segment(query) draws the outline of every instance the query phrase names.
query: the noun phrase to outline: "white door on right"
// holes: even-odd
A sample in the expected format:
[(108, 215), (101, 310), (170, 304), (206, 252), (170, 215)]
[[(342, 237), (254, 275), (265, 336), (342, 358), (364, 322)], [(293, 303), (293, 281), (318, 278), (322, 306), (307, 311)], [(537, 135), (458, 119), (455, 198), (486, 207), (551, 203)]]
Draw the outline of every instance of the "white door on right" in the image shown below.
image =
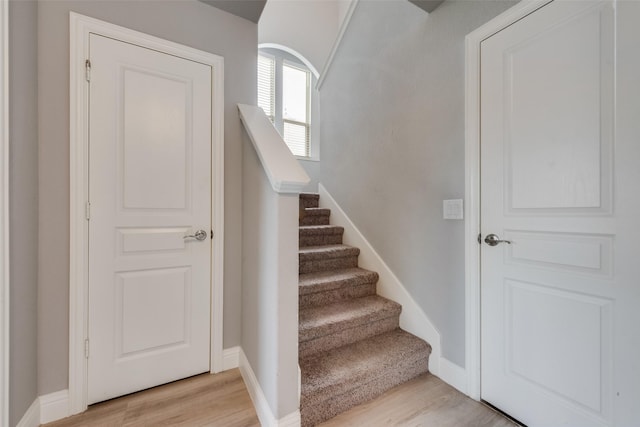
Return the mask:
[(640, 225), (640, 6), (634, 1), (552, 1), (481, 43), (481, 232), (481, 397), (528, 426), (640, 426), (640, 331)]

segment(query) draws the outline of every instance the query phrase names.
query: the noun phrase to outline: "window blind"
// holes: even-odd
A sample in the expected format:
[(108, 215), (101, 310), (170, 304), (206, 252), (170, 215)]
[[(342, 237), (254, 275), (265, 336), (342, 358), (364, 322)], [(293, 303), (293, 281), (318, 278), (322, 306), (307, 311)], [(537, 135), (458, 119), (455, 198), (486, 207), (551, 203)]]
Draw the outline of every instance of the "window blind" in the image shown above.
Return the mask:
[(311, 152), (310, 141), (310, 103), (311, 73), (303, 67), (289, 62), (279, 57), (260, 53), (258, 57), (258, 106), (261, 107), (274, 125), (293, 154), (302, 157), (309, 157)]
[(260, 55), (259, 54), (258, 59), (258, 106), (262, 108), (273, 123), (275, 119), (275, 59)]
[(308, 125), (284, 120), (284, 134), (283, 138), (289, 147), (292, 153), (297, 156), (307, 157), (309, 156), (308, 131)]

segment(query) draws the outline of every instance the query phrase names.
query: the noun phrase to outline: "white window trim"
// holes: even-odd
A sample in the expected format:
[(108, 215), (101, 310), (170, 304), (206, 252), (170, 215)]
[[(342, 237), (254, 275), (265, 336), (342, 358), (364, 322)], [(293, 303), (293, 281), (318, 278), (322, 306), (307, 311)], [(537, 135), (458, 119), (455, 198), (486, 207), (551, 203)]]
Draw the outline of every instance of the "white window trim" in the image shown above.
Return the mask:
[[(282, 128), (284, 133), (284, 123), (286, 122), (298, 125), (305, 126), (308, 137), (309, 151), (309, 156), (294, 156), (299, 159), (306, 159), (311, 158), (313, 153), (311, 133), (312, 125), (311, 121), (312, 113), (312, 107), (313, 89), (312, 84), (311, 71), (302, 67), (298, 64), (292, 62), (281, 58), (283, 72), (285, 65), (292, 68), (305, 72), (307, 74), (306, 93), (306, 115), (305, 122), (300, 122), (295, 120), (289, 119), (282, 117)], [(283, 90), (282, 84), (279, 89)], [(280, 99), (283, 99), (282, 94)]]
[(0, 7), (0, 46), (2, 62), (0, 66), (0, 129), (2, 129), (0, 137), (0, 149), (2, 153), (2, 160), (0, 164), (0, 243), (0, 283), (0, 313), (0, 425), (9, 425), (9, 347), (10, 343), (9, 328), (10, 315), (9, 260), (9, 131), (9, 83), (8, 79), (9, 55), (8, 43), (9, 5), (8, 0), (1, 0)]
[[(277, 96), (278, 88), (282, 88), (282, 73), (278, 71), (278, 60), (281, 68), (283, 61), (289, 62), (290, 66), (299, 67), (299, 64), (294, 63), (283, 58), (276, 56), (269, 52), (260, 51), (262, 49), (274, 49), (282, 51), (293, 56), (305, 66), (306, 66), (316, 80), (315, 86), (310, 81), (309, 88), (309, 104), (308, 113), (310, 116), (308, 120), (309, 124), (309, 156), (300, 156), (294, 155), (295, 158), (302, 161), (309, 161), (316, 162), (320, 161), (320, 127), (316, 125), (319, 121), (320, 114), (319, 91), (317, 85), (317, 81), (319, 74), (316, 68), (302, 55), (293, 49), (286, 46), (274, 43), (262, 43), (258, 45), (259, 50), (259, 55), (272, 58), (276, 61), (276, 88), (275, 117), (282, 116), (282, 95)], [(276, 117), (275, 122), (276, 128), (280, 131), (282, 127), (278, 128)]]

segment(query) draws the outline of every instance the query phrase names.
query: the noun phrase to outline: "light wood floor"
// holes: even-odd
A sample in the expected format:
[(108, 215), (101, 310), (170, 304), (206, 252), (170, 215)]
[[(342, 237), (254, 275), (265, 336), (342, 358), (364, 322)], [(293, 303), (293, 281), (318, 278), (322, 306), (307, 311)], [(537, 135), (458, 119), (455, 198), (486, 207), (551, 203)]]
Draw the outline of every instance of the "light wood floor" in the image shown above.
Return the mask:
[[(251, 427), (260, 425), (238, 369), (234, 369), (220, 374), (212, 375), (205, 374), (91, 406), (85, 413), (45, 425), (51, 427), (185, 426), (194, 427), (200, 426)], [(427, 374), (393, 389), (372, 401), (354, 408), (325, 423), (320, 427), (353, 426), (380, 427), (394, 426), (423, 427), (512, 427), (517, 425), (487, 407), (468, 398), (434, 376)]]
[(204, 374), (90, 406), (87, 412), (52, 423), (45, 424), (46, 427), (92, 427), (185, 426), (193, 427), (204, 426), (259, 427), (260, 425), (247, 390), (238, 369), (234, 369), (216, 375)]
[(355, 426), (381, 426), (388, 427), (392, 426), (423, 427), (514, 427), (518, 425), (488, 407), (467, 397), (433, 375), (426, 374), (390, 390), (376, 399), (356, 407), (318, 426), (320, 427)]

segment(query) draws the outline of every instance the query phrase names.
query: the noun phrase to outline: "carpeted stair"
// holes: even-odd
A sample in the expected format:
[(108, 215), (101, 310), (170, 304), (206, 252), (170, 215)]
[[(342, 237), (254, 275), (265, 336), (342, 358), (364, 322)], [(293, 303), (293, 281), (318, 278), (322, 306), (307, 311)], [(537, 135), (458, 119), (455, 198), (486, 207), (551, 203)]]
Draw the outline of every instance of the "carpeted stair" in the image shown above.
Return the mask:
[(376, 295), (377, 273), (358, 268), (359, 249), (342, 244), (343, 228), (329, 225), (330, 210), (318, 207), (319, 196), (315, 194), (300, 194), (299, 267), (299, 362), (302, 375), (301, 404), (302, 427), (313, 426), (380, 395), (391, 388), (428, 371), (428, 358), (431, 351), (429, 344), (399, 328), (401, 305)]

